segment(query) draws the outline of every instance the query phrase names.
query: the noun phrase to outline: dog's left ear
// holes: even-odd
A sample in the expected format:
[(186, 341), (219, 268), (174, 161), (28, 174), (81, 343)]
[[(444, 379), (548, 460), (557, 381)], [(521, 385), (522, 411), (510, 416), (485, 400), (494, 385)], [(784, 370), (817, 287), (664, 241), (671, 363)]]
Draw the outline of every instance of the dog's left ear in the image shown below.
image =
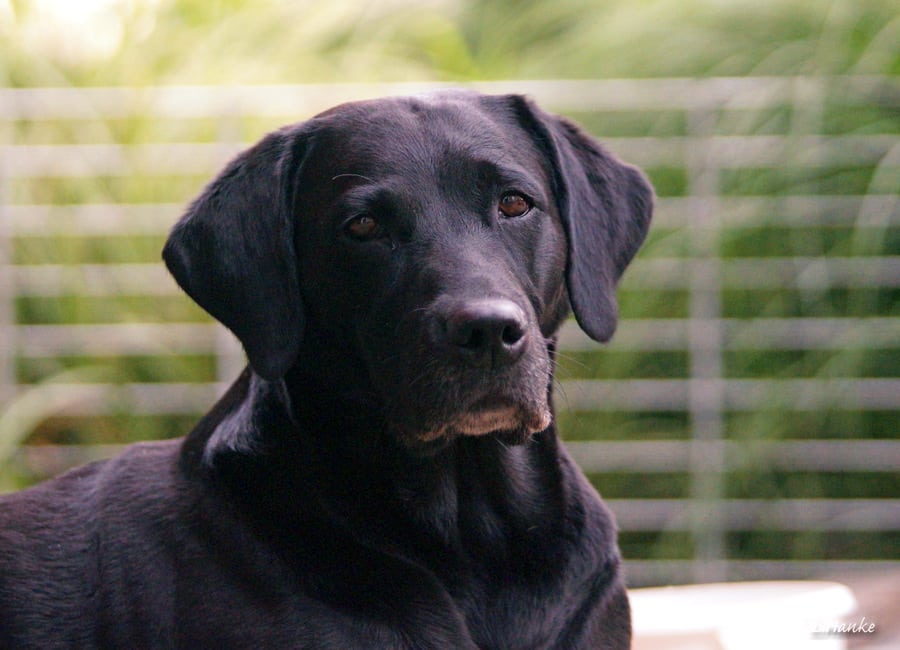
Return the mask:
[(645, 176), (636, 168), (620, 161), (594, 139), (568, 120), (547, 114), (522, 97), (513, 97), (521, 125), (530, 132), (552, 164), (555, 199), (568, 236), (568, 258), (566, 276), (570, 302), (579, 325), (594, 340), (605, 342), (613, 336), (618, 318), (616, 287), (621, 275), (640, 247), (648, 230), (653, 208), (653, 190)]
[(293, 180), (304, 151), (302, 129), (300, 125), (276, 131), (236, 157), (190, 206), (185, 214), (172, 230), (163, 251), (164, 261), (178, 283), (200, 306), (234, 332), (242, 343), (254, 370), (263, 378), (273, 380), (283, 377), (295, 360), (299, 351), (304, 322), (294, 244), (293, 205)]

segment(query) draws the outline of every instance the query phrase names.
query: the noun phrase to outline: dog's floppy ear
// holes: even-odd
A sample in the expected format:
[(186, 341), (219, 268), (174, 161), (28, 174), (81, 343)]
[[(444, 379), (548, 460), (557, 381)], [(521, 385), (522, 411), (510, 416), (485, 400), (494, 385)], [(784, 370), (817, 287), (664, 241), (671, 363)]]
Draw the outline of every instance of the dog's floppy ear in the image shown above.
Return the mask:
[(287, 372), (298, 354), (304, 323), (294, 245), (294, 228), (292, 220), (293, 180), (304, 150), (302, 126), (293, 126), (271, 133), (254, 146), (236, 157), (190, 206), (171, 232), (163, 251), (164, 261), (177, 282), (193, 300), (232, 331), (242, 342), (252, 367), (264, 379), (279, 379)]
[(620, 161), (595, 140), (566, 119), (546, 114), (524, 98), (516, 97), (519, 118), (551, 161), (557, 206), (568, 236), (568, 258), (566, 276), (570, 302), (579, 325), (594, 340), (605, 342), (612, 337), (617, 323), (618, 309), (615, 293), (617, 282), (643, 241), (649, 226), (653, 205), (653, 190), (645, 176), (637, 169)]

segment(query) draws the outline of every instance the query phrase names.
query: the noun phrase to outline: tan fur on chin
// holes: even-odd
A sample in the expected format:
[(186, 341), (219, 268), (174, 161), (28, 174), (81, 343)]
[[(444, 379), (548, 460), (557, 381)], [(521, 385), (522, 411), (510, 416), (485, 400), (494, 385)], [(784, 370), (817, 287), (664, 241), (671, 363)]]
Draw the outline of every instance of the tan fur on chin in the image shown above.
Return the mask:
[(521, 426), (521, 416), (518, 407), (506, 407), (464, 414), (453, 423), (453, 429), (465, 435), (483, 435), (494, 431), (514, 429)]
[(422, 433), (416, 436), (421, 442), (431, 442), (452, 433), (469, 436), (479, 436), (502, 431), (521, 430), (529, 435), (542, 431), (550, 425), (552, 417), (549, 409), (545, 408), (538, 411), (528, 411), (516, 405), (463, 414), (448, 424), (440, 428)]

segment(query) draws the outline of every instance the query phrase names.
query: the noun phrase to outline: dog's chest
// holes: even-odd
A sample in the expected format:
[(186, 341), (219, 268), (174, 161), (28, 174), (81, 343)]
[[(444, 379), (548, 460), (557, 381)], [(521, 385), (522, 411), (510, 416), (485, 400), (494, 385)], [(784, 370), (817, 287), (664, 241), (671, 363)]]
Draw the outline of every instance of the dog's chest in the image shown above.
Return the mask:
[[(553, 648), (555, 640), (564, 636), (566, 626), (572, 624), (568, 613), (578, 605), (573, 602), (571, 583), (577, 583), (577, 577), (572, 575), (572, 567), (558, 547), (553, 554), (546, 541), (522, 536), (513, 536), (500, 543), (495, 538), (490, 545), (486, 540), (463, 547), (435, 549), (418, 558), (417, 565), (424, 565), (436, 580), (427, 587), (442, 591), (454, 605), (453, 615), (461, 620), (467, 636), (471, 638), (478, 648)], [(418, 583), (425, 588), (426, 582), (418, 578)], [(426, 600), (433, 599), (422, 592)]]
[(507, 586), (490, 593), (480, 593), (463, 604), (468, 632), (479, 648), (554, 648), (553, 641), (562, 635), (561, 618), (553, 615), (561, 603), (554, 603), (551, 598), (541, 597), (517, 587)]

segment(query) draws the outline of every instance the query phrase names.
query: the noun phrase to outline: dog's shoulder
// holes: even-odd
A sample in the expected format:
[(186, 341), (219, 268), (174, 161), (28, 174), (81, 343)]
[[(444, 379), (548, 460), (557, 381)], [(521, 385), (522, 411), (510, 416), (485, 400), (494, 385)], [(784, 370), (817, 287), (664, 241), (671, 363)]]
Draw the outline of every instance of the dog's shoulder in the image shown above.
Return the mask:
[(172, 482), (182, 440), (173, 440), (130, 444), (118, 455), (109, 459), (99, 460), (71, 470), (57, 477), (16, 493), (0, 496), (0, 540), (5, 540), (4, 535), (38, 534), (48, 525), (55, 535), (69, 520), (73, 526), (83, 526), (86, 521), (82, 515), (93, 512), (105, 500), (130, 500), (143, 494), (152, 499), (161, 496), (160, 489)]
[(41, 630), (51, 630), (57, 621), (65, 620), (67, 640), (75, 645), (90, 643), (96, 611), (103, 606), (103, 581), (111, 566), (130, 567), (146, 561), (142, 549), (152, 548), (161, 533), (147, 531), (149, 525), (159, 526), (160, 514), (171, 511), (179, 499), (177, 464), (180, 441), (131, 444), (116, 458), (93, 462), (26, 490), (0, 497), (0, 641), (11, 643), (41, 641)]
[[(113, 458), (96, 461), (71, 470), (55, 478), (18, 492), (0, 496), (0, 543), (14, 540), (16, 535), (39, 535), (46, 527), (55, 534), (68, 522), (75, 526), (82, 526), (85, 522), (83, 514), (89, 512), (107, 490), (116, 487), (132, 492), (137, 482), (133, 480), (146, 475), (147, 480), (158, 483), (160, 479), (157, 471), (171, 461), (177, 454), (178, 441), (130, 444), (120, 455)], [(112, 494), (117, 498), (122, 495), (113, 490)]]
[(117, 536), (128, 534), (125, 524), (136, 518), (146, 521), (149, 510), (165, 511), (177, 496), (177, 461), (181, 442), (177, 440), (129, 445), (119, 456), (79, 467), (38, 485), (0, 498), (0, 566), (7, 570), (15, 569), (15, 564), (56, 565), (66, 557), (78, 557), (73, 551), (82, 547), (92, 537), (104, 532)]

